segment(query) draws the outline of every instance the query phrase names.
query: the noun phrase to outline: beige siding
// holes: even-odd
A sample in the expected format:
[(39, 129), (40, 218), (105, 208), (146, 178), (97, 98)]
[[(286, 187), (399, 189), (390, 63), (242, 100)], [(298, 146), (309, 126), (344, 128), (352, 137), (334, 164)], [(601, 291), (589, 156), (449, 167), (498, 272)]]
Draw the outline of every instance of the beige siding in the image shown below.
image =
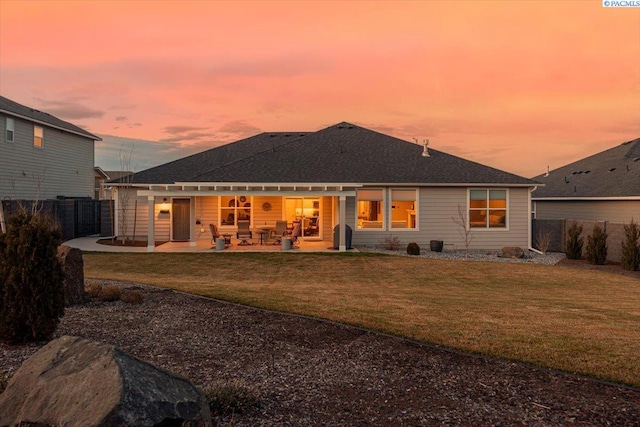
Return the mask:
[(13, 199), (53, 199), (58, 196), (73, 197), (94, 197), (94, 144), (93, 140), (42, 125), (43, 129), (43, 148), (35, 148), (33, 144), (33, 123), (14, 117), (14, 142), (6, 142), (6, 116), (0, 113), (0, 198), (9, 197)]
[(629, 223), (632, 217), (638, 222), (640, 219), (640, 201), (535, 201), (535, 205), (536, 219), (572, 219), (588, 221), (608, 221), (620, 223)]
[[(467, 200), (468, 194), (466, 188), (450, 187), (426, 187), (420, 189), (418, 199), (417, 230), (401, 230), (395, 229), (390, 231), (387, 227), (382, 230), (361, 229), (357, 231), (354, 227), (353, 245), (381, 245), (387, 236), (397, 237), (403, 246), (414, 241), (423, 247), (429, 247), (429, 240), (443, 240), (447, 249), (465, 249), (464, 240), (460, 233), (460, 228), (453, 222), (453, 218), (458, 216), (458, 206), (461, 206), (466, 218)], [(528, 188), (512, 188), (508, 190), (509, 225), (507, 230), (497, 229), (490, 230), (482, 229), (472, 229), (470, 249), (497, 249), (507, 246), (518, 246), (524, 248), (528, 248), (528, 229), (529, 225), (528, 198)], [(348, 224), (352, 226), (355, 221), (355, 198), (349, 198), (348, 209)]]

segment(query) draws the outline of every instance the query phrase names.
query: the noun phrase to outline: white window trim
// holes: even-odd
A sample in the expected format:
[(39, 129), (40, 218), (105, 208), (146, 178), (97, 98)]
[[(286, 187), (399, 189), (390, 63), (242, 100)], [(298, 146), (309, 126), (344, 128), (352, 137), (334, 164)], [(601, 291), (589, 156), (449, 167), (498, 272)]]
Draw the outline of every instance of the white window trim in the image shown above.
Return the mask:
[[(466, 211), (466, 224), (467, 228), (473, 232), (505, 232), (510, 231), (510, 192), (508, 188), (469, 187), (471, 188), (467, 188)], [(470, 222), (470, 194), (471, 190), (482, 190), (487, 191), (487, 197), (489, 190), (504, 190), (506, 193), (506, 209), (505, 227), (494, 227), (492, 228), (487, 225), (486, 227), (471, 227)]]
[[(5, 141), (8, 142), (15, 142), (15, 121), (14, 119), (10, 117), (6, 117), (5, 124)], [(11, 138), (9, 138), (9, 132), (11, 132)]]
[[(237, 211), (240, 209), (245, 209), (241, 206), (236, 206), (234, 210), (235, 225), (222, 225), (222, 213), (223, 209), (222, 202), (222, 196), (218, 196), (218, 208), (217, 217), (218, 229), (223, 230), (237, 230)], [(254, 201), (254, 196), (246, 196), (248, 201), (251, 203), (250, 208), (250, 229), (254, 229), (254, 208), (255, 210)], [(234, 194), (233, 197), (237, 199), (244, 194)]]
[(355, 202), (354, 217), (355, 231), (362, 232), (375, 232), (388, 231), (387, 221), (388, 215), (388, 192), (386, 188), (380, 187), (364, 187), (363, 190), (378, 190), (382, 191), (383, 215), (382, 228), (358, 228), (358, 219), (358, 201), (359, 201), (357, 192), (356, 190)]
[[(387, 214), (388, 222), (384, 221), (387, 223), (389, 231), (406, 232), (412, 232), (419, 231), (419, 201), (420, 193), (419, 188), (413, 187), (401, 187), (396, 188), (388, 188), (388, 215)], [(415, 228), (393, 228), (392, 212), (392, 208), (393, 198), (392, 196), (393, 190), (406, 190), (415, 191), (414, 211), (416, 212), (416, 224)], [(387, 194), (387, 192), (385, 192), (385, 197)]]

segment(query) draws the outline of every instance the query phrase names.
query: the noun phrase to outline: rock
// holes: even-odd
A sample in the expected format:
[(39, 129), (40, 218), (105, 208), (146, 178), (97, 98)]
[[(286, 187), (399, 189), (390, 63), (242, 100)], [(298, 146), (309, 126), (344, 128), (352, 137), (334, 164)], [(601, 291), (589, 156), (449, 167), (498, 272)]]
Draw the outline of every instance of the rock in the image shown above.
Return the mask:
[(84, 287), (83, 259), (81, 250), (62, 245), (58, 249), (58, 258), (60, 259), (65, 275), (63, 288), (64, 292), (65, 306), (69, 306), (86, 302), (88, 298), (85, 292)]
[(12, 377), (4, 393), (0, 394), (0, 426), (28, 423), (61, 426), (127, 426), (182, 425), (182, 421), (188, 421), (190, 426), (211, 426), (211, 420), (209, 408), (204, 394), (186, 379), (143, 362), (110, 345), (93, 342), (79, 337), (64, 336), (49, 343), (26, 361)]
[(524, 258), (524, 251), (522, 248), (518, 247), (503, 247), (502, 250), (501, 257), (506, 258)]

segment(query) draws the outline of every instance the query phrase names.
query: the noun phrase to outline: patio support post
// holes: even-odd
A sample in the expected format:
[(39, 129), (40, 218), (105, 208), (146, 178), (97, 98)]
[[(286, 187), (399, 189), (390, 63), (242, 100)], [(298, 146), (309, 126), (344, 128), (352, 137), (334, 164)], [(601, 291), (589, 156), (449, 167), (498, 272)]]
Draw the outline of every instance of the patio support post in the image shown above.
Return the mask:
[(154, 252), (155, 246), (154, 242), (155, 240), (154, 232), (155, 208), (155, 196), (150, 195), (148, 198), (148, 237), (147, 252)]
[(195, 197), (193, 196), (191, 197), (190, 198), (190, 247), (195, 247), (196, 245), (195, 230), (196, 214)]
[(339, 233), (339, 252), (346, 252), (346, 196), (340, 195), (339, 198), (339, 222), (340, 226)]

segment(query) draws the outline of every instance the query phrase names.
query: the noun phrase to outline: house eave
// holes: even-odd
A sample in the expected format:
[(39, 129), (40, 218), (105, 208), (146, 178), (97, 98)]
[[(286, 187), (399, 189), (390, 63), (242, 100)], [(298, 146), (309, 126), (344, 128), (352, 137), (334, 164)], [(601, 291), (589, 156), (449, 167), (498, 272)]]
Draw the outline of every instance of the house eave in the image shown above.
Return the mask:
[(0, 113), (2, 113), (26, 120), (27, 121), (63, 131), (96, 141), (103, 141), (99, 137), (88, 132), (85, 133), (76, 131), (60, 126), (55, 125), (44, 121), (39, 120), (10, 111), (4, 109), (0, 109)]

